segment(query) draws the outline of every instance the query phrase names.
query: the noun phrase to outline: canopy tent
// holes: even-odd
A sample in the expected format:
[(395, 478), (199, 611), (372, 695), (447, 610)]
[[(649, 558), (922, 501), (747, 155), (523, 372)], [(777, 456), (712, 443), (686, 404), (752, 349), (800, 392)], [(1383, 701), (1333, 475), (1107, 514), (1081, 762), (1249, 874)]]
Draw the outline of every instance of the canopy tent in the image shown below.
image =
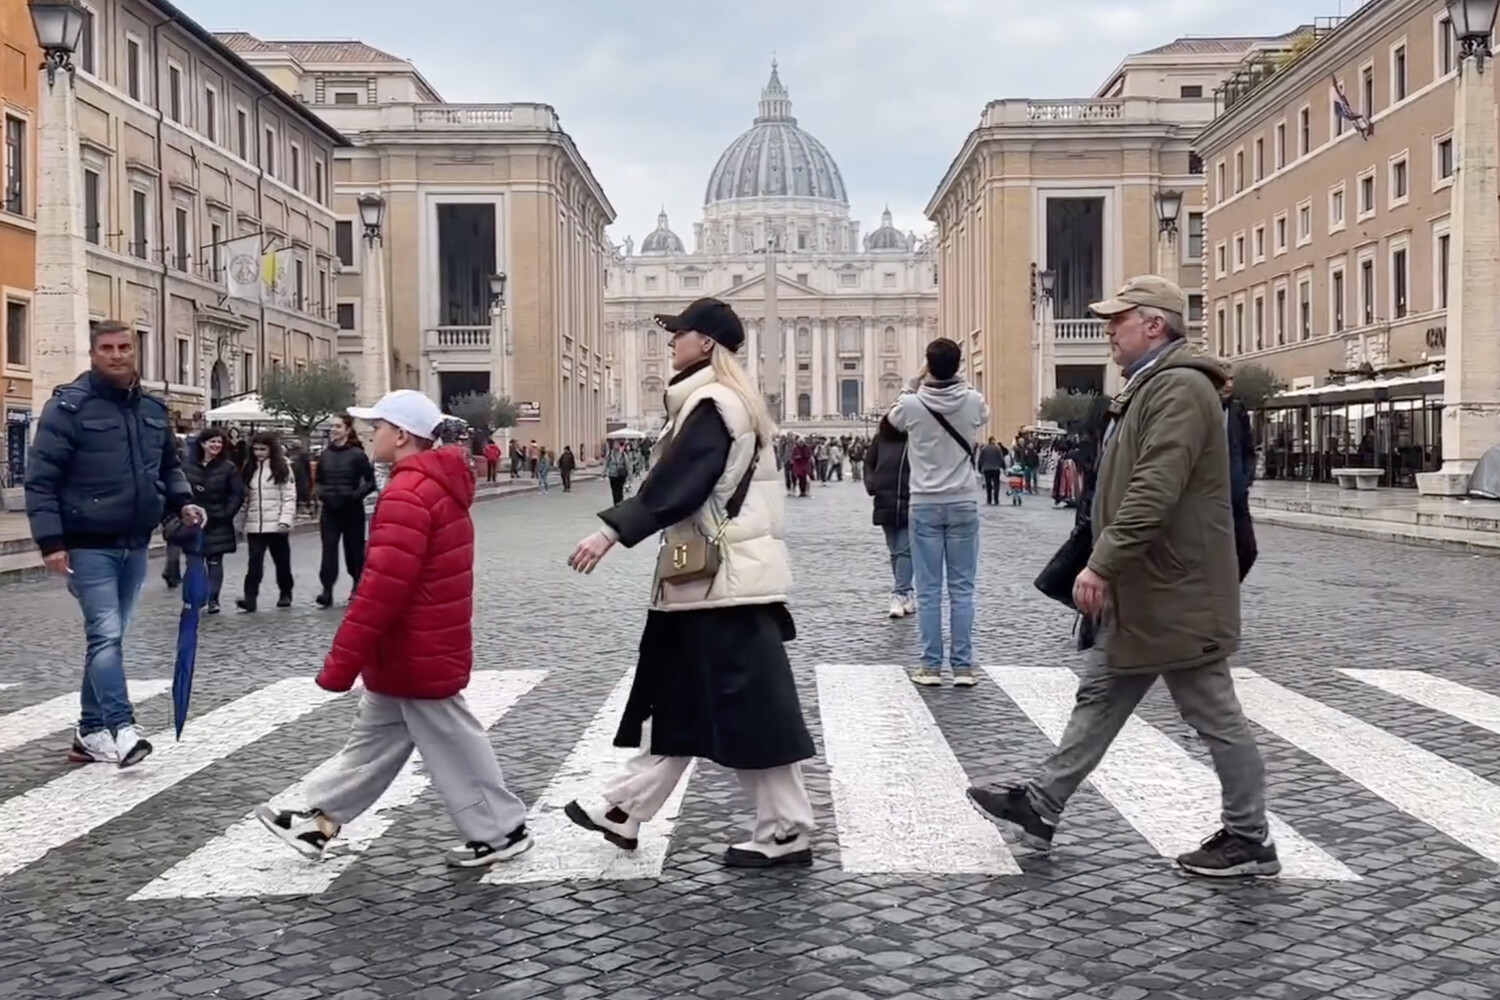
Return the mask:
[(645, 432), (631, 428), (622, 428), (609, 432), (605, 437), (610, 440), (641, 440), (647, 437)]
[(1468, 490), (1468, 495), (1500, 501), (1500, 444), (1491, 448), (1482, 456), (1471, 474)]
[(204, 419), (211, 423), (271, 423), (284, 424), (289, 422), (283, 418), (266, 413), (263, 408), (260, 396), (256, 393), (248, 393), (229, 400), (204, 414)]

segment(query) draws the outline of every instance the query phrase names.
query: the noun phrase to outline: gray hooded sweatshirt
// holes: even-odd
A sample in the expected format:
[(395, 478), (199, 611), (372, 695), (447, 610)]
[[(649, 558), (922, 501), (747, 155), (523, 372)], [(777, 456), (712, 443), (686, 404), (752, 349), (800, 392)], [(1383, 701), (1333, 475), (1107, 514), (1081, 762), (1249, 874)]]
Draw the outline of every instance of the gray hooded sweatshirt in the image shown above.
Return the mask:
[(982, 395), (960, 378), (946, 381), (925, 381), (915, 391), (907, 390), (900, 395), (889, 415), (892, 426), (907, 434), (910, 471), (910, 501), (913, 506), (971, 501), (977, 499), (978, 477), (961, 446), (933, 416), (930, 410), (942, 415), (957, 433), (973, 443), (990, 418), (990, 411)]

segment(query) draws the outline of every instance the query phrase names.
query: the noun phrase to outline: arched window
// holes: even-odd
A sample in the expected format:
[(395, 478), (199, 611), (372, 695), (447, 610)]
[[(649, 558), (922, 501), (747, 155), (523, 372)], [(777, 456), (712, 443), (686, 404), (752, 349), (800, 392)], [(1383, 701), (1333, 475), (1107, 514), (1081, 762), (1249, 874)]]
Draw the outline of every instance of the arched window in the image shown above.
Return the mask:
[(898, 349), (896, 331), (893, 325), (887, 325), (884, 330), (883, 337), (883, 351), (886, 353), (896, 353)]
[(809, 419), (812, 415), (811, 395), (807, 393), (800, 393), (797, 397), (797, 414), (800, 419)]
[(797, 332), (796, 338), (797, 352), (800, 355), (808, 355), (812, 354), (810, 330), (806, 327), (800, 327)]
[(883, 409), (893, 406), (899, 394), (901, 386), (900, 377), (892, 373), (888, 373), (881, 379), (881, 399)]
[(649, 377), (642, 382), (641, 390), (642, 394), (642, 407), (645, 412), (650, 413), (662, 412), (665, 408), (663, 395), (663, 383), (659, 378)]

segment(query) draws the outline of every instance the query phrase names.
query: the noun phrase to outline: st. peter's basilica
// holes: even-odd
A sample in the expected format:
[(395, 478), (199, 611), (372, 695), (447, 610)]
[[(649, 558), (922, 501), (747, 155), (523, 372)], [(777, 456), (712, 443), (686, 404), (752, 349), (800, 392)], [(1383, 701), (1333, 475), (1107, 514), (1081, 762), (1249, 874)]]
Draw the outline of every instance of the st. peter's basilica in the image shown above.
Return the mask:
[[(616, 249), (606, 274), (605, 341), (613, 362), (612, 419), (647, 430), (661, 424), (664, 388), (670, 374), (667, 335), (652, 322), (653, 314), (677, 312), (691, 300), (710, 294), (730, 302), (745, 321), (747, 340), (744, 356), (752, 377), (763, 383), (769, 348), (767, 313), (773, 311), (781, 329), (784, 423), (860, 420), (893, 401), (903, 381), (917, 372), (925, 344), (937, 334), (937, 291), (934, 265), (923, 240), (895, 229), (887, 210), (879, 227), (861, 239), (859, 222), (852, 219), (843, 176), (827, 148), (798, 124), (774, 62), (752, 125), (724, 150), (708, 179), (701, 222), (693, 222), (691, 252), (663, 214), (637, 250), (631, 237)], [(773, 308), (766, 300), (768, 262), (776, 282)]]

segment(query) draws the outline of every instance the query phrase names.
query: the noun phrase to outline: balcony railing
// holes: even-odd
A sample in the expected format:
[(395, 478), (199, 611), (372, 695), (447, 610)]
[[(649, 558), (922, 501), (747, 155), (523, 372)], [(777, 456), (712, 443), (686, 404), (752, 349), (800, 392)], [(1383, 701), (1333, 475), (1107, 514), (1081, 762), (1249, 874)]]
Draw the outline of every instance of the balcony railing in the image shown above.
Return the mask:
[(405, 104), (319, 105), (318, 112), (343, 132), (378, 131), (428, 131), (439, 132), (462, 131), (557, 131), (560, 127), (554, 110), (549, 105), (529, 103), (510, 104)]
[(1059, 319), (1053, 321), (1055, 339), (1059, 342), (1082, 343), (1103, 343), (1107, 341), (1105, 329), (1106, 321), (1099, 319)]
[(1118, 124), (1206, 124), (1213, 119), (1214, 99), (1133, 97), (1047, 100), (1009, 99), (990, 102), (982, 115), (980, 127), (1026, 127), (1049, 123), (1059, 126), (1106, 126)]
[(425, 346), (428, 351), (489, 351), (491, 343), (491, 327), (446, 326), (425, 330)]

